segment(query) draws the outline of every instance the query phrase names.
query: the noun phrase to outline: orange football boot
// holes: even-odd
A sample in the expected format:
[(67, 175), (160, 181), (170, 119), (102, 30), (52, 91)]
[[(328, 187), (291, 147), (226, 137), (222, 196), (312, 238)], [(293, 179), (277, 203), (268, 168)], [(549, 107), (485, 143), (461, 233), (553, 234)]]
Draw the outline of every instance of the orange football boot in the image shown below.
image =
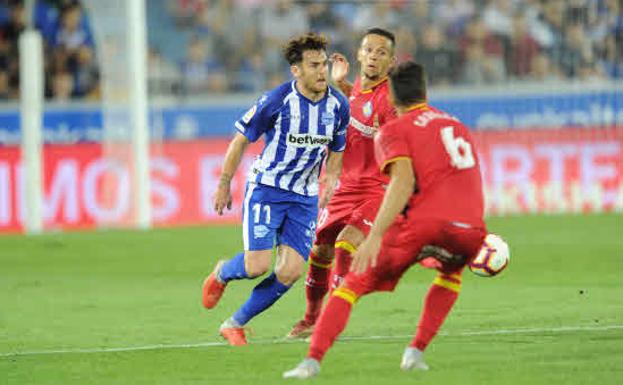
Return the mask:
[(231, 346), (242, 346), (247, 345), (247, 339), (246, 341), (245, 331), (243, 327), (229, 327), (227, 328), (221, 328), (220, 333), (227, 341)]
[(216, 265), (213, 271), (205, 280), (203, 284), (203, 294), (202, 296), (204, 308), (211, 309), (215, 307), (219, 301), (224, 291), (227, 284), (218, 280), (217, 276), (221, 268), (225, 261), (219, 261)]

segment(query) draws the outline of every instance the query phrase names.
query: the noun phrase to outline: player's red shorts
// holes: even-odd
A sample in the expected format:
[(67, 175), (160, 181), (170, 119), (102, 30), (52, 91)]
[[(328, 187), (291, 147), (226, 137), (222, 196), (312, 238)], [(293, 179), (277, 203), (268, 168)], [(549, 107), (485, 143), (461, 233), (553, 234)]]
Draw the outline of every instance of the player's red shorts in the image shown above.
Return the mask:
[(338, 190), (332, 198), (329, 203), (320, 213), (319, 217), (315, 243), (319, 245), (329, 244), (333, 246), (339, 234), (346, 225), (352, 225), (361, 231), (367, 236), (382, 202), (384, 190), (377, 193), (360, 194), (344, 193)]
[[(486, 235), (486, 229), (466, 226), (465, 224), (439, 220), (429, 220), (416, 222), (401, 218), (396, 221), (385, 234), (376, 266), (359, 275), (350, 273), (345, 277), (343, 286), (353, 291), (359, 296), (376, 291), (393, 291), (405, 271), (412, 265), (416, 263), (419, 254), (423, 246), (430, 245), (441, 247), (453, 254), (468, 256), (468, 260), (478, 252)], [(446, 274), (451, 274), (461, 270), (465, 265), (453, 266), (441, 264), (440, 271)]]

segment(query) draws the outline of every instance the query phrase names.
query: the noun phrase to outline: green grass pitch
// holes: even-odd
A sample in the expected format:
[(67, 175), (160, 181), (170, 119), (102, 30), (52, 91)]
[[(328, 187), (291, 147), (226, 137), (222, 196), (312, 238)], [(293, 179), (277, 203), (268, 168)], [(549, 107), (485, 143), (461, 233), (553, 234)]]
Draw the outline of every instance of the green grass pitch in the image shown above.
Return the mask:
[[(233, 282), (218, 307), (208, 312), (201, 307), (200, 283), (220, 256), (230, 256), (241, 248), (240, 227), (209, 227), (197, 228), (57, 234), (30, 237), (0, 236), (0, 384), (147, 384), (258, 385), (287, 383), (280, 374), (298, 363), (306, 353), (306, 343), (284, 343), (281, 339), (304, 311), (304, 287), (301, 280), (280, 302), (249, 324), (256, 331), (249, 346), (238, 348), (219, 345), (218, 325), (239, 306), (257, 281)], [(622, 384), (623, 376), (623, 216), (614, 214), (581, 216), (531, 216), (488, 219), (490, 230), (504, 236), (511, 246), (512, 260), (507, 270), (497, 278), (480, 278), (466, 272), (461, 296), (440, 334), (425, 352), (431, 371), (404, 373), (398, 369), (399, 359), (415, 328), (424, 295), (435, 273), (417, 268), (411, 269), (393, 294), (374, 294), (359, 301), (343, 336), (352, 338), (339, 341), (325, 358), (320, 376), (309, 382), (313, 384), (523, 384)]]

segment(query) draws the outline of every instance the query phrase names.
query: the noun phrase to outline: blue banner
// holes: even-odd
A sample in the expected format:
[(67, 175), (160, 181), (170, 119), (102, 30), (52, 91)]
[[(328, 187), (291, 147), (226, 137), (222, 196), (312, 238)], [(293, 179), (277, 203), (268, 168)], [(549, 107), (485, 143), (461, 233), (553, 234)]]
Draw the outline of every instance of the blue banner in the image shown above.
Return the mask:
[[(623, 126), (623, 91), (596, 91), (577, 93), (540, 93), (515, 95), (507, 94), (484, 95), (479, 92), (472, 96), (431, 97), (431, 104), (456, 116), (473, 129), (513, 129), (579, 127), (600, 127)], [(230, 136), (233, 131), (233, 123), (249, 108), (248, 104), (231, 102), (231, 104), (198, 104), (190, 106), (173, 104), (151, 109), (149, 119), (152, 138), (156, 140), (190, 140), (200, 138)], [(104, 117), (98, 106), (79, 104), (71, 104), (64, 107), (48, 108), (44, 114), (44, 129), (43, 136), (46, 143), (99, 142), (104, 136)], [(0, 109), (0, 145), (14, 145), (20, 143), (20, 121), (18, 108)], [(128, 127), (116, 127), (105, 135), (129, 137)], [(117, 117), (117, 122), (128, 122)]]

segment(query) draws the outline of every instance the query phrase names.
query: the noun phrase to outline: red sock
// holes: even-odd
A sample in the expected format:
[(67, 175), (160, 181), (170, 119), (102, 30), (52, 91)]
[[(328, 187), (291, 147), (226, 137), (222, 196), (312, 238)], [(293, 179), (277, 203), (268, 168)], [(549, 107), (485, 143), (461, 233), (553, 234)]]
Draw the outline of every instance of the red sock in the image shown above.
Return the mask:
[[(329, 300), (316, 325), (312, 335), (308, 353), (308, 358), (312, 358), (318, 361), (322, 360), (325, 354), (333, 344), (336, 339), (343, 330), (348, 322), (349, 317), (352, 307), (352, 302), (342, 297), (338, 296), (334, 294), (330, 296)], [(342, 290), (341, 287), (338, 291)]]
[(347, 241), (338, 241), (335, 245), (335, 266), (332, 272), (331, 280), (331, 290), (335, 290), (342, 283), (343, 279), (349, 271), (352, 260), (351, 252), (354, 252), (355, 249), (353, 245)]
[(310, 261), (305, 286), (307, 305), (305, 315), (305, 321), (310, 324), (315, 323), (321, 311), (323, 300), (329, 288), (329, 276), (331, 269), (332, 260), (329, 258), (322, 259), (310, 252)]
[(418, 349), (423, 352), (438, 332), (458, 297), (460, 289), (460, 275), (455, 274), (450, 276), (440, 274), (435, 279), (426, 296), (423, 309), (418, 326), (416, 335), (412, 341), (410, 346)]

